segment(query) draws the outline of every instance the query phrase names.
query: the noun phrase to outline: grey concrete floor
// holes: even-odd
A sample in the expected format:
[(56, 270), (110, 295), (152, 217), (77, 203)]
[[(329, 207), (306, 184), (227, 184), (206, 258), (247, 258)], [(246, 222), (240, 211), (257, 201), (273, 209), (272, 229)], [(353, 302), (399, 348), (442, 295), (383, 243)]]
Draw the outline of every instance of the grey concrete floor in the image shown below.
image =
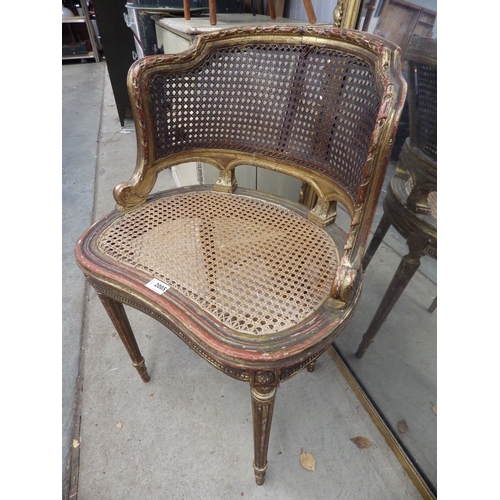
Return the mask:
[(62, 310), (63, 320), (62, 353), (62, 433), (63, 475), (66, 467), (65, 460), (70, 444), (71, 429), (74, 411), (75, 388), (78, 372), (80, 344), (84, 315), (85, 280), (81, 272), (74, 263), (73, 247), (79, 236), (92, 221), (97, 146), (103, 99), (105, 64), (65, 64), (62, 68), (62, 190), (62, 254), (63, 296)]
[[(130, 310), (130, 319), (151, 375), (151, 381), (146, 385), (138, 377), (94, 292), (86, 287), (72, 257), (73, 247), (79, 235), (91, 222), (114, 208), (112, 189), (117, 183), (130, 177), (135, 165), (135, 134), (131, 123), (121, 129), (104, 62), (63, 66), (63, 399), (62, 459), (64, 476), (67, 456), (72, 447), (72, 420), (75, 390), (79, 367), (82, 388), (77, 439), (78, 477), (73, 489), (74, 497), (82, 500), (267, 498), (271, 499), (417, 499), (421, 496), (335, 364), (327, 354), (321, 357), (314, 373), (301, 372), (281, 386), (278, 393), (269, 450), (269, 466), (265, 485), (255, 486), (252, 467), (253, 453), (250, 396), (249, 387), (220, 373), (195, 354), (173, 334), (150, 318)], [(316, 469), (313, 473), (301, 467), (299, 460), (301, 447), (316, 458)], [(369, 449), (358, 449), (349, 438), (363, 436), (374, 444)], [(165, 171), (157, 188), (172, 186), (172, 179)]]

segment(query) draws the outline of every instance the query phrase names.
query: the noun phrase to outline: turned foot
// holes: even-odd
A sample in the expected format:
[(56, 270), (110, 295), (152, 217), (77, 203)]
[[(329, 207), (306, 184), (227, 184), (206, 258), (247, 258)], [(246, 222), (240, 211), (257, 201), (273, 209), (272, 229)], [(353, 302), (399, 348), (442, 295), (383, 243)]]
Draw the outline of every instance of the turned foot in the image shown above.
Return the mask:
[(318, 359), (316, 359), (311, 362), (308, 366), (307, 364), (307, 370), (308, 372), (312, 372), (314, 371), (317, 360)]
[(134, 363), (133, 361), (133, 366), (135, 367), (139, 374), (141, 378), (144, 382), (149, 382), (150, 378), (150, 377), (147, 371), (144, 358), (142, 358), (142, 360), (138, 363)]
[(265, 467), (263, 468), (259, 468), (255, 465), (255, 461), (253, 465), (254, 469), (255, 479), (257, 485), (262, 485), (264, 482), (268, 464), (266, 463)]

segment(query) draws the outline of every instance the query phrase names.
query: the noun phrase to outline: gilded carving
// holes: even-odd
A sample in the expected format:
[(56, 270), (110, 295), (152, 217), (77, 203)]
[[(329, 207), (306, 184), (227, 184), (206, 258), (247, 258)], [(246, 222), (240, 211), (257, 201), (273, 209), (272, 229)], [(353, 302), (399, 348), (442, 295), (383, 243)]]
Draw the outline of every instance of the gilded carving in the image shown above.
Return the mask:
[(325, 227), (335, 221), (337, 213), (337, 201), (329, 201), (323, 198), (318, 198), (315, 206), (308, 214), (307, 218), (312, 221), (316, 223), (319, 227)]
[(337, 271), (332, 288), (332, 293), (331, 295), (334, 300), (330, 302), (329, 306), (338, 309), (342, 309), (350, 302), (357, 283), (358, 275), (357, 270), (347, 265), (340, 265)]
[(334, 21), (334, 27), (340, 28), (341, 26), (342, 21), (344, 13), (344, 7), (343, 2), (342, 0), (338, 0), (338, 1), (333, 13)]
[(225, 192), (230, 193), (234, 192), (237, 186), (237, 180), (235, 174), (234, 169), (228, 170), (230, 169), (221, 169), (218, 180), (214, 186), (214, 190), (221, 192)]
[(255, 383), (263, 385), (268, 385), (273, 383), (275, 379), (274, 374), (271, 372), (259, 372), (255, 374)]

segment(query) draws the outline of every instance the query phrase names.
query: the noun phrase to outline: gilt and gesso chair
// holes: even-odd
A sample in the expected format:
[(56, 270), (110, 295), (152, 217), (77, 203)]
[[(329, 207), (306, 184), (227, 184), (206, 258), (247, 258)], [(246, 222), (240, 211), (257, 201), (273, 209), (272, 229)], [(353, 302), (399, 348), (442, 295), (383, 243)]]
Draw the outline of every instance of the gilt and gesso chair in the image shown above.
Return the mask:
[[(347, 325), (360, 295), (362, 274), (360, 266), (407, 88), (400, 72), (400, 52), (396, 45), (374, 35), (326, 27), (284, 26), (234, 29), (199, 36), (191, 49), (181, 54), (152, 56), (136, 61), (129, 71), (128, 83), (135, 121), (138, 153), (136, 169), (130, 180), (115, 187), (116, 210), (96, 222), (82, 235), (75, 248), (77, 263), (99, 296), (143, 381), (150, 378), (124, 309), (123, 303), (151, 315), (185, 341), (187, 345), (219, 370), (250, 385), (253, 410), (255, 479), (262, 485), (267, 467), (267, 450), (276, 391), (281, 382), (307, 367), (311, 372), (315, 362)], [(318, 197), (314, 208), (269, 194), (236, 187), (235, 166), (252, 165), (295, 176), (313, 188)], [(190, 186), (150, 195), (159, 171), (189, 161), (205, 162), (221, 170), (217, 184)], [(337, 201), (345, 206), (352, 219), (348, 235), (334, 224)]]
[[(408, 104), (410, 123), (409, 135), (399, 156), (395, 174), (388, 186), (388, 191), (383, 203), (383, 214), (363, 259), (363, 267), (365, 271), (391, 225), (406, 239), (409, 252), (402, 259), (387, 290), (358, 347), (355, 357), (362, 358), (400, 297), (420, 266), (421, 258), (425, 255), (437, 260), (437, 39), (413, 35), (410, 41), (404, 58), (408, 65)], [(437, 306), (437, 296), (429, 306), (429, 312), (433, 312)]]

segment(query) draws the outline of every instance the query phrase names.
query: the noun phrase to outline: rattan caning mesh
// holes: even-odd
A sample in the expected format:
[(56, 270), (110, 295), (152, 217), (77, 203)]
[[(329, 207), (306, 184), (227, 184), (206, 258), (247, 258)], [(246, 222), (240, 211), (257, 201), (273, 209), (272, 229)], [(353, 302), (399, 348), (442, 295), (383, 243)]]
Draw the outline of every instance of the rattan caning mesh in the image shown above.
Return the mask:
[(111, 258), (146, 272), (167, 284), (193, 301), (224, 324), (240, 332), (257, 334), (277, 332), (299, 323), (318, 308), (328, 296), (338, 263), (338, 255), (335, 245), (325, 232), (296, 213), (275, 204), (245, 196), (207, 191), (173, 195), (155, 200), (121, 216), (104, 231), (98, 241), (98, 248)]
[(437, 67), (423, 64), (416, 64), (416, 110), (417, 132), (416, 143), (419, 148), (433, 160), (437, 160)]
[(379, 100), (372, 68), (367, 62), (353, 55), (327, 48), (302, 45), (269, 45), (263, 44), (217, 49), (199, 66), (188, 71), (172, 74), (162, 73), (150, 78), (151, 111), (154, 123), (156, 157), (161, 158), (173, 153), (199, 148), (227, 149), (260, 154), (270, 158), (292, 162), (325, 174), (340, 183), (355, 200), (379, 107)]

